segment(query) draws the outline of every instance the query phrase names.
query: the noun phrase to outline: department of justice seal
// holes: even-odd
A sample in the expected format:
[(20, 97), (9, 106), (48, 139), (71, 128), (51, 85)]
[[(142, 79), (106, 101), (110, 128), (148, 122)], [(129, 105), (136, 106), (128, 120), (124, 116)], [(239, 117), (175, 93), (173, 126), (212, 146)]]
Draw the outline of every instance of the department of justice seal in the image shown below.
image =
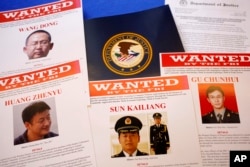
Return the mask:
[(149, 65), (152, 59), (152, 55), (153, 55), (151, 46), (147, 39), (140, 35), (139, 34), (127, 32), (128, 33), (124, 33), (118, 34), (110, 38), (104, 45), (102, 54), (103, 60), (107, 68), (113, 72), (117, 74), (126, 76), (138, 74), (139, 73), (146, 69)]

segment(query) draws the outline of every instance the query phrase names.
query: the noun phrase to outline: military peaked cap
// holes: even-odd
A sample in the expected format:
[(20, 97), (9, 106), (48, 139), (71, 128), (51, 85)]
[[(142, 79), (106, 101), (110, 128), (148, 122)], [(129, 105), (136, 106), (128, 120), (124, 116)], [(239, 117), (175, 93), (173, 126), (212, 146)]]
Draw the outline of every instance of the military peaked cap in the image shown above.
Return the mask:
[(153, 116), (153, 118), (159, 117), (157, 118), (161, 117), (160, 118), (163, 116), (159, 113), (154, 113)]
[(122, 133), (129, 132), (134, 132), (138, 131), (142, 128), (142, 124), (140, 120), (137, 118), (133, 116), (125, 116), (123, 117), (118, 120), (117, 121), (115, 125), (115, 131), (119, 133), (124, 132)]

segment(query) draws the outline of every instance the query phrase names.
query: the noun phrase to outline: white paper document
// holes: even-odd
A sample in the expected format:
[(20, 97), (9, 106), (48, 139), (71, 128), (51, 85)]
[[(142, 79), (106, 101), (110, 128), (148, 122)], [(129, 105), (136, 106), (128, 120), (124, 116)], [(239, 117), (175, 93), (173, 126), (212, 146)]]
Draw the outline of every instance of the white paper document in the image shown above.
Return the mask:
[[(90, 118), (97, 163), (98, 166), (109, 166), (136, 167), (140, 166), (145, 167), (156, 167), (160, 165), (165, 167), (170, 166), (186, 166), (201, 167), (201, 157), (193, 103), (190, 89), (187, 80), (187, 76), (173, 76), (171, 77), (161, 77), (141, 78), (122, 80), (110, 80), (90, 82), (91, 105), (89, 107)], [(159, 115), (161, 122), (156, 122), (155, 116)], [(157, 145), (161, 145), (162, 152), (158, 149)], [(131, 151), (132, 157), (128, 156)], [(189, 154), (190, 150), (192, 150), (192, 154)]]
[(172, 76), (187, 74), (188, 76), (188, 80), (192, 94), (197, 126), (199, 133), (199, 138), (202, 156), (202, 165), (205, 167), (211, 166), (216, 167), (228, 167), (230, 160), (230, 151), (250, 151), (250, 142), (249, 119), (250, 115), (249, 110), (250, 105), (249, 101), (250, 95), (250, 91), (248, 87), (250, 81), (249, 77), (250, 73), (250, 55), (245, 53), (161, 53), (161, 75)]
[(2, 12), (0, 14), (0, 40), (2, 61), (0, 63), (0, 124), (1, 138), (0, 167), (7, 167), (15, 166), (24, 167), (53, 167), (72, 166), (76, 167), (89, 166), (96, 166), (95, 161), (91, 132), (87, 107), (89, 103), (88, 82), (86, 63), (85, 45), (83, 29), (82, 12), (81, 2), (78, 0), (65, 0), (33, 7)]
[(173, 15), (184, 46), (186, 52), (250, 52), (250, 21), (249, 17), (250, 9), (249, 11), (250, 1), (244, 0), (167, 0), (166, 3), (170, 4), (171, 10)]

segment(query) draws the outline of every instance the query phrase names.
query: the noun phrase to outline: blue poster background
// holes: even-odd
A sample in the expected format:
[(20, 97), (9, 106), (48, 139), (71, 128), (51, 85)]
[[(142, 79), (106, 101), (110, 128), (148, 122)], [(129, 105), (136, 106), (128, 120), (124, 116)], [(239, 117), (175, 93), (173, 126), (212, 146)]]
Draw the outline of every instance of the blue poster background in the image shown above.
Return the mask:
[[(87, 21), (87, 19), (102, 17), (107, 16), (118, 15), (122, 14), (135, 12), (157, 7), (164, 5), (164, 0), (82, 0), (83, 4), (84, 17)], [(0, 3), (0, 11), (13, 10), (28, 7), (44, 4), (52, 2), (56, 2), (59, 0), (1, 0)]]

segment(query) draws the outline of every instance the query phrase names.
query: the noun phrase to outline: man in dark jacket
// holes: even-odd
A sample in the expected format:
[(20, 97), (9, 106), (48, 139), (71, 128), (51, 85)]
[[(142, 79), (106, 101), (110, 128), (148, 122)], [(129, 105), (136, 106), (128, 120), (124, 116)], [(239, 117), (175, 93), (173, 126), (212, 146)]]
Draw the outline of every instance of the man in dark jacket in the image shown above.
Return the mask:
[(58, 134), (51, 132), (50, 131), (51, 122), (50, 113), (50, 106), (44, 102), (43, 101), (40, 101), (32, 103), (25, 108), (22, 113), (22, 117), (25, 128), (26, 126), (26, 131), (21, 135), (14, 140), (14, 145), (16, 145), (34, 141), (47, 138), (58, 136)]

